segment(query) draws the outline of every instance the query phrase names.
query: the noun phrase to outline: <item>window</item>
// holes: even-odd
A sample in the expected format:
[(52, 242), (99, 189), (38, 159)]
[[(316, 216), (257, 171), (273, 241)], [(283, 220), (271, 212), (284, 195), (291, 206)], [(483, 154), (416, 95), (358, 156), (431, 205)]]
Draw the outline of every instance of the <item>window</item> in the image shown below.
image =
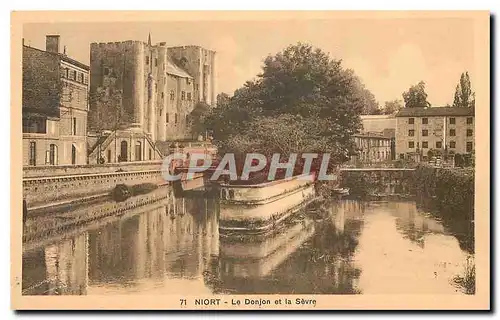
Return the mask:
[(111, 149), (108, 149), (107, 151), (107, 155), (108, 163), (112, 162), (111, 159)]
[(454, 129), (450, 129), (450, 136), (455, 136), (456, 134), (456, 130)]
[(77, 121), (76, 117), (73, 117), (72, 120), (72, 135), (77, 135)]
[(86, 74), (85, 73), (83, 83), (86, 84), (88, 84), (88, 75)]
[(74, 70), (72, 72), (72, 80), (76, 81), (77, 79), (77, 72), (78, 71)]
[(442, 141), (437, 141), (436, 143), (436, 147), (437, 149), (441, 149), (442, 147)]
[(414, 149), (414, 141), (409, 141), (408, 144), (408, 148), (412, 149), (413, 147)]
[(471, 137), (473, 134), (473, 130), (471, 129), (467, 129), (466, 134), (466, 136)]
[(65, 78), (69, 78), (69, 69), (67, 68), (65, 68)]
[(473, 124), (473, 118), (472, 117), (468, 117), (466, 121), (467, 124)]
[(428, 148), (428, 142), (427, 141), (423, 141), (422, 144), (422, 148)]
[(428, 130), (424, 130), (426, 129), (422, 130), (422, 136), (428, 136)]
[(164, 92), (161, 93), (161, 98), (164, 99)]
[(35, 166), (36, 164), (36, 142), (32, 141), (29, 146), (29, 165)]
[(77, 153), (75, 145), (72, 145), (71, 158), (71, 162), (74, 166), (76, 164), (77, 158)]
[(141, 161), (142, 159), (142, 145), (140, 141), (138, 141), (136, 142), (135, 151), (135, 160), (137, 161)]
[(166, 113), (166, 123), (169, 123), (169, 113)]
[(399, 157), (402, 161), (404, 158), (404, 153), (400, 153), (399, 156)]
[(414, 136), (415, 134), (415, 130), (412, 129), (408, 131), (408, 135), (410, 136)]
[(191, 84), (191, 80), (188, 78), (186, 78), (186, 82), (188, 86), (189, 85)]
[(84, 74), (83, 73), (79, 73), (79, 80), (78, 81), (82, 83), (84, 83)]
[(159, 59), (155, 58), (155, 68), (158, 64), (158, 60)]
[(158, 89), (157, 88), (157, 83), (155, 83), (155, 91), (156, 93)]
[(187, 100), (190, 101), (192, 100), (191, 92), (188, 92), (187, 95)]
[(181, 94), (181, 100), (185, 100), (185, 91), (182, 91)]
[(422, 124), (428, 124), (428, 118), (422, 118)]
[(449, 143), (450, 148), (454, 149), (455, 147), (456, 149), (456, 142), (454, 141), (450, 141), (450, 145)]
[(60, 69), (61, 73), (61, 77), (63, 78), (67, 77), (67, 68), (62, 68)]
[(175, 113), (175, 118), (174, 121), (176, 125), (178, 122), (178, 115), (179, 114)]
[(450, 124), (455, 124), (456, 120), (455, 122), (455, 118), (450, 118), (449, 121)]
[(109, 75), (109, 68), (105, 67), (104, 70), (104, 72), (103, 72), (105, 76)]
[(149, 56), (146, 56), (146, 65), (149, 65)]
[(150, 147), (149, 152), (149, 160), (152, 160), (152, 150)]
[(171, 101), (175, 100), (175, 93), (172, 89), (170, 92), (170, 99)]
[(473, 147), (473, 143), (471, 142), (467, 142), (466, 145), (466, 152), (470, 153), (471, 152), (472, 152)]
[(414, 124), (414, 118), (409, 118), (408, 120), (408, 124)]
[(54, 144), (50, 144), (49, 149), (49, 157), (48, 161), (50, 165), (55, 165), (57, 161), (57, 146)]

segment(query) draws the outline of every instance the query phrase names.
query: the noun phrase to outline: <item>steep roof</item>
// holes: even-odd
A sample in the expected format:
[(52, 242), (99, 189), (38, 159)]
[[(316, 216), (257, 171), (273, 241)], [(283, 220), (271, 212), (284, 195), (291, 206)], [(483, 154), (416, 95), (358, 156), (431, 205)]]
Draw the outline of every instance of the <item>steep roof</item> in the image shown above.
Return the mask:
[(166, 73), (172, 75), (180, 77), (193, 79), (193, 78), (189, 73), (179, 66), (175, 64), (175, 63), (171, 58), (167, 58)]
[(446, 107), (431, 107), (429, 108), (404, 108), (399, 111), (396, 115), (396, 117), (422, 117), (443, 116), (474, 116), (474, 108), (468, 108)]
[(33, 47), (27, 46), (28, 45), (23, 45), (23, 49), (33, 50), (50, 55), (57, 56), (62, 60), (66, 62), (74, 65), (88, 71), (90, 70), (90, 67), (87, 65), (69, 57), (63, 53), (53, 52), (48, 51)]

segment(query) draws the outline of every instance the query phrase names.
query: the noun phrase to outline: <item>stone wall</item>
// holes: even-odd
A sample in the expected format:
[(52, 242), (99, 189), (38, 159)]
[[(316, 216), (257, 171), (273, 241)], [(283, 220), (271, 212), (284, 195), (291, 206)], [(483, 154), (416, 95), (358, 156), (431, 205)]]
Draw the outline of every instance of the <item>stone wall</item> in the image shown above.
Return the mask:
[(59, 201), (81, 198), (82, 197), (104, 193), (111, 191), (117, 184), (126, 184), (130, 185), (144, 183), (160, 183), (164, 182), (161, 174), (161, 170), (145, 170), (141, 171), (117, 172), (108, 173), (88, 174), (66, 176), (27, 178), (23, 179), (23, 196), (26, 200), (29, 207), (48, 204)]
[(125, 171), (156, 170), (161, 170), (162, 160), (156, 160), (154, 161), (129, 162), (113, 163), (98, 165), (95, 164), (91, 165), (77, 165), (55, 166), (45, 166), (27, 167), (23, 168), (23, 178), (44, 177), (48, 177), (72, 175), (108, 173), (113, 173), (120, 169)]

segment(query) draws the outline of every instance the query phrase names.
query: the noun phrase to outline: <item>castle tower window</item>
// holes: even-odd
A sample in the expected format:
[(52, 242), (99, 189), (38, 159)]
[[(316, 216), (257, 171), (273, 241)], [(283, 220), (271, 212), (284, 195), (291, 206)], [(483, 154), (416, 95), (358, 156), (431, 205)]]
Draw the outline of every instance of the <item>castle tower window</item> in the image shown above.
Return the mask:
[(156, 68), (158, 64), (158, 60), (156, 57), (155, 59), (155, 66)]
[(171, 101), (175, 100), (175, 93), (172, 89), (170, 92), (170, 99)]
[(169, 123), (169, 113), (166, 113), (166, 123)]
[(181, 94), (181, 100), (185, 100), (185, 91), (182, 91)]
[(179, 123), (178, 122), (178, 115), (179, 114), (175, 113), (175, 124)]
[(164, 92), (161, 93), (161, 97), (163, 100), (164, 96)]
[(146, 56), (146, 65), (149, 65), (149, 56)]

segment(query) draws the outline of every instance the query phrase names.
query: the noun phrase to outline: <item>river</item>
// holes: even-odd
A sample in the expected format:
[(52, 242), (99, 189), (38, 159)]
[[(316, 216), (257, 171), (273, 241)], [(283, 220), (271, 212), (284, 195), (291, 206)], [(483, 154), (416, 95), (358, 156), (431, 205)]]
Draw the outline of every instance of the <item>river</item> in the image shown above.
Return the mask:
[(463, 274), (469, 254), (461, 248), (457, 236), (429, 213), (419, 209), (413, 201), (364, 202), (359, 200), (332, 201), (327, 207), (327, 216), (320, 219), (307, 212), (299, 214), (278, 232), (273, 235), (245, 240), (220, 235), (218, 229), (218, 201), (210, 198), (171, 198), (161, 201), (147, 211), (108, 220), (52, 240), (40, 241), (27, 247), (23, 253), (23, 295), (82, 295), (155, 294), (202, 295), (216, 293), (349, 294), (463, 294), (452, 279)]

